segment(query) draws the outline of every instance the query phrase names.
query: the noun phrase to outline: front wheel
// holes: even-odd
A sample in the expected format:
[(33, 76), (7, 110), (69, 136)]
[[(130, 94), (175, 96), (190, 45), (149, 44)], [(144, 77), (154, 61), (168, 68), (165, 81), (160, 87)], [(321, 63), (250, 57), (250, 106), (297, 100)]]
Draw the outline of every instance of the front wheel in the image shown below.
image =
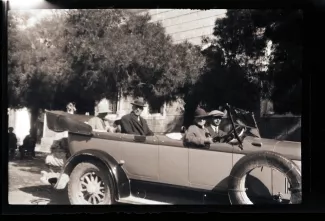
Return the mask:
[(73, 170), (70, 176), (70, 180), (68, 186), (68, 194), (69, 200), (72, 205), (76, 204), (89, 205), (99, 205), (114, 204), (114, 195), (113, 182), (108, 170), (105, 166), (97, 163), (84, 162), (78, 164)]

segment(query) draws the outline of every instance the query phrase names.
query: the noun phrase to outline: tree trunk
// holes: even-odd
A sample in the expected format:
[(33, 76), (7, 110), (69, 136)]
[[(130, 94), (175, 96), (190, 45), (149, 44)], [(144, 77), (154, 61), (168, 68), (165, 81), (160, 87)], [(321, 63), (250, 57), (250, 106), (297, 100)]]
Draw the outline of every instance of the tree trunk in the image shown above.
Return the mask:
[(31, 116), (30, 125), (31, 123), (31, 135), (35, 138), (36, 138), (37, 130), (37, 122), (39, 115), (39, 108), (30, 108)]

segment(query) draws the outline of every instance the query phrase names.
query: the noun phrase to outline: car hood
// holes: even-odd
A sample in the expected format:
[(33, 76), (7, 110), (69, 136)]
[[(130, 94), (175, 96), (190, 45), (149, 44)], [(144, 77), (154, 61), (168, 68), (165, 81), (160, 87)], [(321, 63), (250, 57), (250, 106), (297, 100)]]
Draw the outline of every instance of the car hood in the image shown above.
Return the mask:
[[(245, 146), (248, 147), (248, 146), (252, 148), (246, 148), (248, 149), (252, 149), (256, 151), (256, 149), (269, 151), (273, 151), (281, 154), (293, 160), (301, 160), (301, 142), (294, 142), (282, 140), (269, 139), (263, 138), (246, 137), (243, 142), (244, 148), (244, 152), (245, 150)], [(261, 147), (255, 147), (257, 146), (253, 145), (257, 143), (261, 143)]]

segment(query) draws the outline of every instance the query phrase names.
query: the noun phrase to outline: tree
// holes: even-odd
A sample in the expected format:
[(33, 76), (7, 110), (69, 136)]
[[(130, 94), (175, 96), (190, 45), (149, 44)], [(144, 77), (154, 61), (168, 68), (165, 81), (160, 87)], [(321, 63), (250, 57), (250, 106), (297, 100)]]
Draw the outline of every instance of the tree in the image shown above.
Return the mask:
[[(213, 47), (217, 47), (228, 64), (228, 68), (232, 65), (237, 66), (248, 81), (259, 88), (262, 97), (271, 99), (274, 103), (275, 111), (279, 113), (291, 112), (297, 114), (301, 113), (301, 89), (302, 57), (302, 26), (303, 16), (301, 10), (244, 10), (228, 10), (225, 18), (216, 21), (214, 30), (214, 34), (217, 38)], [(267, 56), (268, 45), (271, 45), (271, 54)]]
[(9, 49), (9, 106), (16, 108), (25, 106), (36, 111), (38, 109), (65, 109), (67, 103), (75, 102), (78, 110), (91, 112), (95, 102), (103, 98), (114, 98), (128, 95), (145, 97), (149, 103), (158, 105), (164, 102), (171, 101), (186, 94), (204, 71), (205, 59), (200, 52), (199, 48), (186, 42), (182, 44), (173, 44), (170, 36), (166, 35), (164, 28), (158, 23), (151, 23), (148, 15), (140, 16), (125, 10), (109, 9), (111, 10), (68, 10), (61, 13), (54, 11), (51, 16), (46, 17), (30, 28), (23, 24), (24, 30), (13, 23), (20, 18), (23, 14), (14, 14), (11, 20)]
[(51, 16), (43, 20), (38, 24), (32, 27), (28, 26), (28, 20), (31, 13), (17, 12), (10, 11), (9, 15), (8, 42), (8, 95), (9, 107), (14, 109), (18, 108), (27, 107), (31, 112), (32, 129), (40, 111), (39, 110), (44, 108), (51, 109), (53, 103), (55, 92), (60, 86), (60, 82), (64, 82), (62, 72), (64, 73), (65, 63), (64, 54), (61, 53), (59, 45), (54, 46), (48, 42), (47, 37), (56, 35), (56, 31), (60, 31), (60, 26), (63, 18)]
[(67, 42), (64, 49), (68, 56), (73, 72), (69, 77), (74, 86), (70, 88), (69, 94), (74, 97), (82, 97), (89, 100), (98, 100), (105, 97), (110, 98), (129, 95), (136, 96), (142, 96), (150, 102), (158, 101), (160, 103), (173, 100), (186, 93), (186, 88), (190, 87), (202, 73), (205, 63), (205, 59), (200, 53), (199, 48), (187, 43), (177, 45), (173, 44), (170, 36), (166, 35), (164, 28), (158, 23), (151, 23), (149, 15), (136, 15), (125, 10), (110, 9), (112, 10), (75, 10), (70, 12), (66, 21), (64, 35)]

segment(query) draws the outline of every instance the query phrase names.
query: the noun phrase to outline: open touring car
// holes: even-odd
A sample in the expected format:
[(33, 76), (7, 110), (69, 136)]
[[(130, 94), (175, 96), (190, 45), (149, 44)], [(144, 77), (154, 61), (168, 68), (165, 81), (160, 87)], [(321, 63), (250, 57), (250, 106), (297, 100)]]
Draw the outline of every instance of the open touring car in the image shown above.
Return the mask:
[[(207, 149), (194, 148), (185, 146), (181, 140), (172, 139), (165, 135), (143, 136), (136, 136), (128, 134), (101, 132), (92, 131), (91, 127), (85, 123), (74, 118), (69, 114), (59, 114), (49, 111), (47, 113), (47, 121), (49, 129), (59, 132), (68, 131), (68, 149), (70, 156), (66, 161), (61, 171), (60, 176), (50, 181), (55, 189), (67, 189), (69, 198), (71, 204), (112, 204), (116, 203), (149, 204), (222, 203), (233, 204), (284, 203), (297, 204), (301, 202), (301, 142), (280, 141), (268, 139), (263, 139), (248, 132), (253, 128), (244, 124), (235, 108), (228, 106), (228, 119), (232, 128), (228, 133), (230, 137), (238, 140), (237, 144), (223, 143), (214, 143)], [(237, 127), (245, 128), (244, 136), (239, 136)], [(216, 202), (221, 199), (226, 201)]]

